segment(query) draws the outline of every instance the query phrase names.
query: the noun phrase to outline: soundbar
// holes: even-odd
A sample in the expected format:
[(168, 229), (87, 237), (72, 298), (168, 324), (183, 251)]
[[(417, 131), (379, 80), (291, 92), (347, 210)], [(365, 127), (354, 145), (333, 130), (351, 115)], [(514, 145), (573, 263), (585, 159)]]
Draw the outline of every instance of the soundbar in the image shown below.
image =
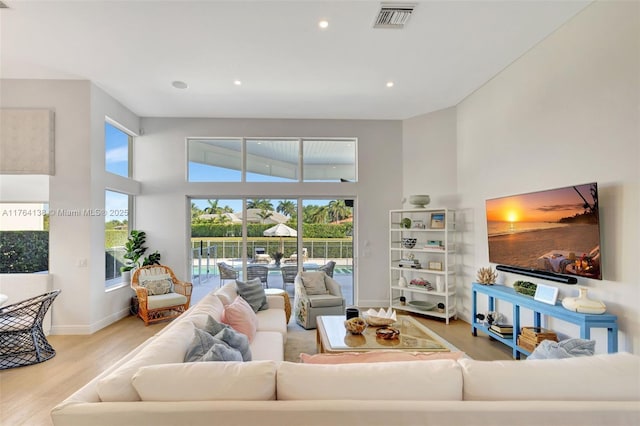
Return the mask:
[(514, 267), (505, 265), (497, 265), (496, 269), (501, 271), (514, 273), (548, 280), (568, 284), (577, 284), (577, 278), (572, 276), (568, 276), (545, 271), (536, 270), (518, 267)]

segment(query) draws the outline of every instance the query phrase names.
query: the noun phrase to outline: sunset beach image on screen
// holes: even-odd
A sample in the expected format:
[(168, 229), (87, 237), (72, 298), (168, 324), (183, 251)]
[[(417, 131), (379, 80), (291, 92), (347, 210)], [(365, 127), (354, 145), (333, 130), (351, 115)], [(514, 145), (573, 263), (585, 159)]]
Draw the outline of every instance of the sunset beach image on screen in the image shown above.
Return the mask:
[(596, 279), (602, 279), (600, 241), (598, 190), (597, 182), (561, 188), (491, 199), (486, 200), (486, 211), (489, 253), (489, 261), (493, 263), (517, 267)]

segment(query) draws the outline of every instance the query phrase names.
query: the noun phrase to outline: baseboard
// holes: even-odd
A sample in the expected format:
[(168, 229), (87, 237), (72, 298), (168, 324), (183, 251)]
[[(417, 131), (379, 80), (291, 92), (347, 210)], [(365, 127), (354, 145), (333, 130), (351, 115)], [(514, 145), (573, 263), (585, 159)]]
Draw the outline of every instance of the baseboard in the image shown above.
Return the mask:
[(95, 323), (88, 325), (74, 325), (52, 326), (50, 334), (53, 335), (81, 335), (92, 334), (109, 325), (117, 321), (130, 315), (129, 309), (128, 308), (112, 314)]

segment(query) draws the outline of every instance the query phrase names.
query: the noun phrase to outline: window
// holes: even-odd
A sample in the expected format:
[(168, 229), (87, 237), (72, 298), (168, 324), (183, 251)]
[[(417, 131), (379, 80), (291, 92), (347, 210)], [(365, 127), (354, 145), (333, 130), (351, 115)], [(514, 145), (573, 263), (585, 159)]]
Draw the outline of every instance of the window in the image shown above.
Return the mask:
[(204, 182), (208, 181), (225, 182), (240, 182), (242, 169), (242, 139), (229, 139), (195, 140), (188, 140), (188, 154), (189, 158), (188, 169), (188, 180), (191, 182)]
[(0, 203), (0, 273), (39, 273), (48, 271), (49, 249), (49, 208), (47, 203)]
[(299, 155), (299, 140), (278, 140), (250, 139), (246, 141), (247, 161), (247, 171), (246, 182), (297, 182), (299, 179), (298, 169)]
[(131, 177), (131, 157), (132, 137), (109, 122), (105, 122), (105, 171), (125, 177)]
[(122, 193), (106, 190), (105, 193), (105, 209), (104, 213), (105, 221), (105, 252), (106, 256), (105, 277), (107, 285), (119, 284), (120, 280), (121, 274), (120, 268), (124, 265), (124, 246), (128, 237), (131, 212), (132, 196)]
[(269, 138), (243, 138), (225, 139), (214, 138), (210, 139), (189, 139), (187, 143), (188, 155), (188, 182), (325, 182), (356, 181), (356, 150), (357, 140), (353, 138), (326, 139), (300, 138), (277, 139)]
[(317, 181), (329, 181), (338, 182), (342, 180), (356, 181), (356, 145), (355, 140), (351, 139), (337, 140), (311, 140), (305, 139), (303, 142), (303, 160), (304, 182)]

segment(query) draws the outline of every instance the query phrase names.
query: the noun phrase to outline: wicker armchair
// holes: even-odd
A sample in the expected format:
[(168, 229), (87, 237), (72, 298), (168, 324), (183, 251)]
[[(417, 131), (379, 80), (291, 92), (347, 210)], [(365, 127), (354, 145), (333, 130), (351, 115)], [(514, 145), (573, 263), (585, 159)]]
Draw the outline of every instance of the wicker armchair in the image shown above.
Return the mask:
[(220, 276), (220, 286), (222, 286), (225, 280), (233, 280), (235, 281), (238, 277), (238, 272), (231, 266), (224, 262), (219, 262), (217, 265), (219, 270)]
[[(162, 265), (151, 265), (141, 267), (135, 270), (132, 279), (131, 287), (136, 293), (138, 301), (138, 316), (144, 321), (146, 325), (160, 321), (176, 318), (189, 308), (192, 291), (192, 283), (180, 281), (169, 267)], [(155, 283), (165, 280), (170, 280), (170, 286), (165, 294), (155, 286)]]
[(42, 324), (46, 313), (61, 290), (56, 290), (0, 308), (0, 370), (5, 369), (30, 365), (43, 362), (55, 356), (56, 352), (48, 342), (44, 333)]

